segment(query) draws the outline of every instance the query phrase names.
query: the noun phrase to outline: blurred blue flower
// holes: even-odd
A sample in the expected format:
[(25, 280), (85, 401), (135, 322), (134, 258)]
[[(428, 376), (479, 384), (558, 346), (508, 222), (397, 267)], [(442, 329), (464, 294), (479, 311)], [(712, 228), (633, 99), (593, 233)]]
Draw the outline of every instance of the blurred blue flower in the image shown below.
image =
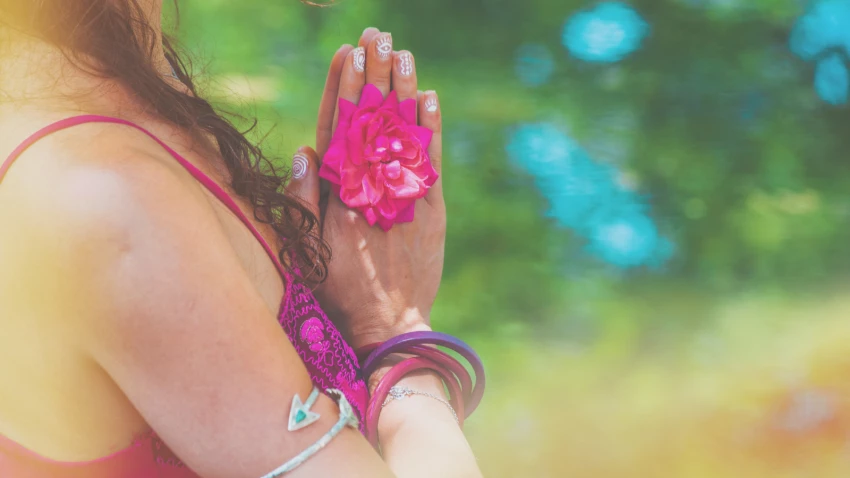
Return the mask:
[(843, 47), (848, 54), (850, 54), (850, 0), (819, 0), (814, 2), (806, 13), (799, 18), (792, 30), (789, 45), (792, 52), (807, 61), (811, 60), (828, 49)]
[(593, 162), (579, 145), (554, 125), (549, 123), (520, 125), (513, 133), (506, 148), (509, 156), (516, 165), (530, 173), (535, 178), (537, 187), (550, 203), (550, 208), (547, 215), (556, 219), (561, 226), (576, 229), (580, 229), (590, 212), (611, 195), (614, 186), (613, 175), (604, 167)]
[(569, 18), (564, 28), (562, 42), (569, 52), (578, 59), (589, 62), (606, 63), (613, 63), (621, 60), (638, 49), (649, 30), (649, 26), (633, 8), (621, 2), (602, 2), (592, 9), (578, 12)]
[(528, 170), (533, 175), (545, 174), (555, 164), (564, 165), (571, 154), (578, 150), (579, 146), (556, 126), (549, 123), (539, 123), (535, 124), (524, 124), (512, 132), (506, 148), (509, 156), (516, 165)]
[(622, 268), (626, 268), (649, 264), (659, 249), (659, 236), (655, 224), (635, 205), (627, 204), (619, 208), (604, 209), (597, 214), (589, 225), (590, 231), (588, 249), (591, 253), (612, 264)]
[(553, 218), (563, 227), (571, 228), (582, 234), (586, 231), (587, 222), (595, 210), (617, 199), (617, 187), (613, 172), (609, 167), (592, 161), (584, 150), (578, 150), (571, 157), (569, 162), (563, 169), (550, 171), (547, 175), (538, 177), (537, 185), (550, 202), (550, 208), (547, 215)]
[(831, 105), (842, 105), (848, 103), (848, 90), (850, 84), (846, 60), (850, 54), (850, 0), (815, 0), (805, 14), (798, 19), (791, 33), (789, 47), (794, 54), (807, 61), (817, 61), (815, 76), (815, 89), (819, 97)]
[(534, 177), (536, 185), (550, 205), (547, 216), (554, 218), (559, 226), (571, 229), (589, 241), (588, 250), (596, 256), (618, 267), (626, 268), (644, 265), (655, 265), (667, 259), (672, 251), (672, 245), (667, 243), (667, 253), (659, 255), (663, 239), (659, 237), (655, 226), (645, 214), (635, 195), (619, 187), (616, 178), (616, 171), (613, 167), (593, 161), (586, 151), (557, 127), (551, 123), (524, 124), (511, 132), (506, 149), (511, 161)]
[(515, 67), (515, 71), (521, 82), (527, 86), (539, 86), (544, 84), (549, 81), (554, 71), (555, 67), (553, 55), (548, 48), (543, 45), (537, 44), (527, 44), (520, 47), (517, 52)]
[(844, 60), (839, 53), (833, 53), (828, 56), (819, 60), (816, 67), (815, 74), (815, 89), (819, 97), (831, 105), (842, 105), (848, 103), (848, 93), (850, 89), (850, 73)]

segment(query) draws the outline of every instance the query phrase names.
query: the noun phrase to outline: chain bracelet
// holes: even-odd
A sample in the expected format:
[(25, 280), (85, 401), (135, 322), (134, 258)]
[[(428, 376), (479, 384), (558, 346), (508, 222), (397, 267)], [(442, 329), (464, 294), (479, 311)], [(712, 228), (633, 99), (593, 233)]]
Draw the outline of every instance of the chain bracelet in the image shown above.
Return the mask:
[(394, 400), (400, 400), (415, 395), (421, 395), (438, 401), (444, 404), (451, 412), (455, 420), (459, 425), (459, 419), (456, 412), (450, 403), (446, 400), (433, 394), (412, 389), (408, 387), (393, 386), (390, 390), (387, 397), (381, 406), (382, 409), (390, 402)]

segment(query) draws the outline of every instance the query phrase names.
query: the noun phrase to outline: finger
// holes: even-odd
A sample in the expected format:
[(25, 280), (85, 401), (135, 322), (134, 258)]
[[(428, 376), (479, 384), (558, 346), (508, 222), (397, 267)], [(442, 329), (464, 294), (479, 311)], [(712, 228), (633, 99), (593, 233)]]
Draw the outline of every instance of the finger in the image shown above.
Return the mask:
[[(417, 77), (414, 56), (408, 51), (401, 51), (393, 53), (392, 90), (396, 91), (399, 101), (402, 102), (408, 99), (417, 99)], [(416, 111), (417, 107), (412, 109)]]
[(429, 129), (433, 132), (433, 136), (428, 151), (430, 157), (433, 165), (438, 173), (442, 173), (442, 124), (441, 111), (437, 94), (435, 91), (431, 90), (422, 94), (419, 103), (419, 111), (420, 125)]
[(365, 83), (365, 69), (366, 55), (363, 47), (357, 47), (350, 51), (344, 63), (341, 78), (339, 90), (339, 98), (344, 99), (356, 104), (358, 103)]
[(437, 92), (430, 90), (420, 95), (419, 104), (419, 113), (420, 125), (429, 129), (433, 132), (432, 140), (429, 146), (428, 151), (432, 164), (439, 175), (440, 175), (437, 181), (428, 192), (426, 199), (430, 203), (436, 200), (442, 200), (442, 186), (443, 182), (442, 173), (442, 124), (441, 109)]
[(319, 167), (319, 159), (317, 154), (311, 147), (303, 146), (298, 151), (293, 157), (292, 161), (291, 176), (291, 180), (287, 186), (287, 193), (298, 198), (319, 219), (319, 199), (320, 198), (318, 169)]
[(365, 49), (369, 44), (374, 37), (381, 33), (380, 30), (374, 27), (370, 27), (365, 29), (361, 36), (359, 41), (358, 46), (362, 47)]
[(343, 67), (346, 58), (353, 48), (351, 45), (343, 45), (334, 55), (331, 62), (319, 109), (316, 139), (317, 151), (320, 158), (323, 156), (332, 137), (335, 112)]
[(366, 82), (375, 85), (385, 97), (389, 94), (391, 86), (391, 74), (393, 61), (392, 36), (390, 33), (381, 33), (373, 38), (366, 49), (366, 63), (368, 66), (366, 73)]

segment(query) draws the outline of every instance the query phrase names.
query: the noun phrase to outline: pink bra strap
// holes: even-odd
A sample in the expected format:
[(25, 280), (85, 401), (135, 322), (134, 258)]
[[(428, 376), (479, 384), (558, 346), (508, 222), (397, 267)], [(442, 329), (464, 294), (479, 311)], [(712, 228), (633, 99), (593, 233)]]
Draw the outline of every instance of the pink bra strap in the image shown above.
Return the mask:
[(27, 149), (41, 139), (55, 132), (78, 125), (88, 123), (110, 123), (126, 125), (135, 128), (144, 133), (159, 144), (172, 156), (195, 178), (232, 211), (245, 225), (259, 242), (272, 260), (282, 277), (288, 278), (288, 274), (274, 251), (233, 199), (215, 182), (204, 173), (149, 131), (142, 127), (126, 120), (111, 117), (96, 115), (82, 115), (64, 119), (46, 126), (30, 136), (14, 150), (0, 167), (0, 182), (16, 159)]

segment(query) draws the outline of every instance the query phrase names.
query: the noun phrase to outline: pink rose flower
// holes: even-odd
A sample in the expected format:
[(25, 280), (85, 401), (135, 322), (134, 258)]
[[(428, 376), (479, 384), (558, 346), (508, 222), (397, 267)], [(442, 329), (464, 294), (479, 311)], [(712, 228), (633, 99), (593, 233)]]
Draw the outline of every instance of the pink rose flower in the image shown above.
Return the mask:
[(399, 103), (395, 90), (385, 99), (376, 86), (367, 84), (358, 105), (343, 99), (339, 101), (338, 125), (328, 150), (323, 159), (319, 175), (330, 182), (333, 190), (347, 207), (360, 211), (370, 225), (378, 224), (384, 231), (389, 230), (393, 224), (413, 221), (415, 201), (425, 196), (429, 188), (436, 182), (438, 175), (432, 165), (427, 151), (433, 135), (432, 131), (416, 124), (417, 101), (413, 98)]

